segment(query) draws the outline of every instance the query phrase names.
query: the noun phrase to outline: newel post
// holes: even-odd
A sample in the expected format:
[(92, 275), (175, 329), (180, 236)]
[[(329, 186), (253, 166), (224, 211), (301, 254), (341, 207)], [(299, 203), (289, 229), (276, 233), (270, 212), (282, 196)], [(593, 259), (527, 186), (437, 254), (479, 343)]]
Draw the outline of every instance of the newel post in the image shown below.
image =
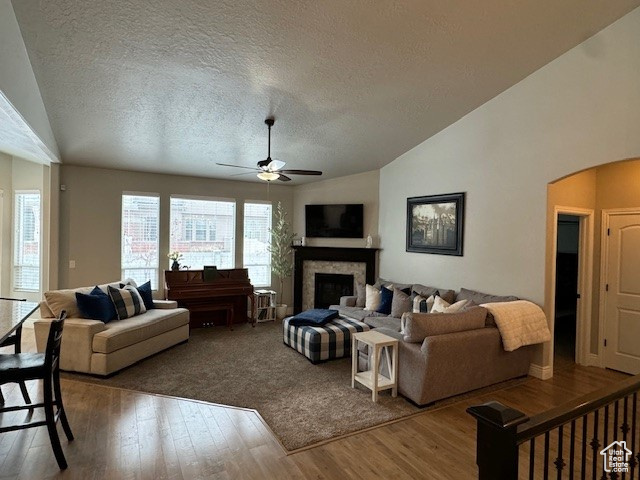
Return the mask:
[(477, 457), (476, 461), (479, 471), (478, 480), (518, 480), (518, 448), (516, 436), (517, 426), (529, 420), (524, 413), (506, 406), (498, 402), (493, 401), (483, 404), (470, 407), (466, 411), (477, 420)]

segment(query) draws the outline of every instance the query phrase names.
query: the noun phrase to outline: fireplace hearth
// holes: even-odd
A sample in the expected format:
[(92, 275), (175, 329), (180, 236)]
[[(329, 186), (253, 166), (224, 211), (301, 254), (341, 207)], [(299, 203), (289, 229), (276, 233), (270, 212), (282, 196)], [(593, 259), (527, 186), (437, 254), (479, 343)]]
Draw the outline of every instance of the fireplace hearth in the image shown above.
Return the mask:
[(354, 276), (350, 274), (315, 273), (314, 308), (326, 309), (331, 305), (335, 305), (339, 303), (341, 296), (350, 296), (354, 294)]

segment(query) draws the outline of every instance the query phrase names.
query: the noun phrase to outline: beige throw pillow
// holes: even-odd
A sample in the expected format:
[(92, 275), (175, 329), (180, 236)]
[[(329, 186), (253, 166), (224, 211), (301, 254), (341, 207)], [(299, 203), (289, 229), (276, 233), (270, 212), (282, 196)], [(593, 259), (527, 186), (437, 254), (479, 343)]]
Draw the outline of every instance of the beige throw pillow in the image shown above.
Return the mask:
[(93, 287), (82, 287), (84, 288), (71, 289), (67, 289), (48, 291), (44, 293), (46, 304), (55, 317), (59, 317), (61, 311), (66, 310), (68, 318), (78, 318), (82, 316), (78, 308), (75, 293), (78, 292), (86, 294), (89, 294)]
[(394, 288), (391, 308), (391, 312), (390, 316), (396, 318), (400, 318), (403, 314), (412, 310), (412, 305), (411, 296), (407, 294), (398, 288)]
[[(431, 295), (427, 298), (421, 295), (416, 295), (413, 300), (412, 309), (413, 313), (430, 313), (434, 303), (435, 299), (434, 295)], [(421, 303), (425, 301), (426, 312), (421, 312)]]
[(484, 328), (487, 313), (487, 309), (477, 306), (461, 312), (451, 313), (408, 313), (403, 315), (401, 326), (404, 341), (411, 343), (421, 343), (426, 337), (477, 329)]
[(380, 304), (381, 296), (380, 290), (374, 286), (366, 284), (366, 291), (365, 310), (373, 311), (377, 310)]
[(468, 300), (461, 300), (453, 304), (450, 304), (437, 295), (434, 301), (433, 307), (431, 309), (431, 313), (453, 313), (461, 311), (468, 303)]

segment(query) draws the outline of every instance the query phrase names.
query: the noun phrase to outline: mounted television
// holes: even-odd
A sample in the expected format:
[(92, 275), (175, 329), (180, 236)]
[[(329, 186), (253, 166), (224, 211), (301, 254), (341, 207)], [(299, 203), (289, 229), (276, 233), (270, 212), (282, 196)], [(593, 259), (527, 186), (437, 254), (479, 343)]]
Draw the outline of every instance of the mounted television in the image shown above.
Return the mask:
[(357, 238), (363, 238), (363, 204), (332, 204), (328, 205), (305, 205), (305, 228), (307, 237)]

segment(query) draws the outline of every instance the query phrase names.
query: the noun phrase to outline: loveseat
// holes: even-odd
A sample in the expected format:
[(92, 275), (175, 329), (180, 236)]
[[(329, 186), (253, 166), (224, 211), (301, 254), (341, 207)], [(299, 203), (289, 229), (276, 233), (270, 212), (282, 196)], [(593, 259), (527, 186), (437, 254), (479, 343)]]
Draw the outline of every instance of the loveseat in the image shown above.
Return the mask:
[[(401, 319), (356, 307), (356, 302), (362, 304), (362, 300), (355, 297), (342, 297), (341, 304), (329, 307), (339, 310), (341, 315), (361, 321), (383, 333), (399, 339), (399, 356), (398, 389), (400, 393), (418, 405), (422, 405), (528, 374), (535, 345), (529, 345), (510, 352), (504, 350), (500, 333), (488, 311), (478, 305), (497, 302), (514, 301), (517, 297), (492, 295), (462, 288), (460, 292), (421, 285), (410, 285), (411, 290), (426, 295), (441, 294), (451, 303), (467, 299), (471, 308), (458, 313), (415, 314), (406, 312), (405, 324), (414, 320), (421, 325), (408, 336), (406, 331), (401, 332)], [(361, 346), (359, 356), (360, 368), (367, 368), (369, 360), (366, 348)], [(386, 282), (379, 280), (375, 286), (383, 286)]]
[[(67, 319), (64, 326), (61, 349), (61, 370), (80, 372), (104, 376), (112, 374), (145, 358), (189, 339), (189, 311), (183, 308), (177, 308), (177, 302), (153, 300), (153, 307), (144, 313), (120, 320), (106, 322), (82, 317), (76, 301), (76, 292), (88, 294), (95, 288), (91, 287), (51, 291), (45, 293), (45, 300), (40, 303), (40, 318), (33, 321), (38, 351), (44, 351), (51, 321), (63, 309), (67, 311)], [(105, 292), (109, 285), (119, 287), (121, 282), (97, 286)]]

